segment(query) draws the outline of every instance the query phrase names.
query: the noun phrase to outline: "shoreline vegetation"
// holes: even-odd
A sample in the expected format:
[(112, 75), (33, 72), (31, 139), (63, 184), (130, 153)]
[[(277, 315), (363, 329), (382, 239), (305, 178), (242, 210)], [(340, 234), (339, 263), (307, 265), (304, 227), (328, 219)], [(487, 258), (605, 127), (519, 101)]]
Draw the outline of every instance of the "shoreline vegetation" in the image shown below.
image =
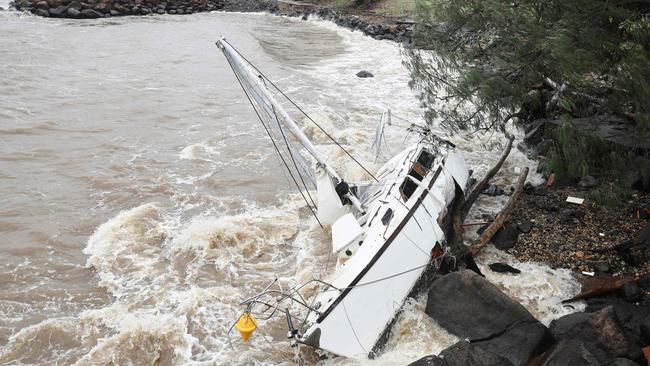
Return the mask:
[[(463, 97), (468, 101), (489, 100), (483, 106), (495, 105), (491, 130), (505, 132), (504, 124), (515, 117), (527, 134), (518, 148), (540, 162), (540, 170), (548, 182), (539, 186), (525, 185), (505, 224), (490, 239), (491, 243), (522, 261), (543, 262), (554, 268), (570, 268), (582, 286), (581, 293), (566, 303), (579, 299), (587, 301), (585, 311), (559, 317), (548, 326), (542, 324), (520, 305), (482, 277), (476, 266), (453, 264), (434, 275), (425, 312), (444, 327), (464, 340), (442, 351), (442, 357), (428, 356), (415, 362), (413, 366), (498, 365), (646, 365), (650, 356), (650, 203), (649, 184), (648, 139), (641, 138), (642, 145), (618, 140), (621, 125), (647, 123), (647, 106), (624, 102), (613, 109), (604, 99), (619, 92), (622, 97), (627, 90), (616, 86), (612, 75), (590, 70), (585, 80), (579, 78), (564, 82), (559, 71), (551, 78), (537, 78), (536, 62), (546, 56), (529, 50), (516, 78), (500, 77), (497, 70), (505, 64), (498, 39), (506, 38), (508, 32), (491, 39), (485, 38), (503, 29), (480, 29), (482, 18), (470, 26), (462, 24), (469, 16), (456, 8), (456, 2), (444, 2), (449, 17), (458, 16), (457, 22), (439, 23), (453, 28), (453, 33), (431, 26), (424, 31), (446, 36), (454, 47), (466, 50), (474, 62), (461, 61), (475, 67), (455, 90), (452, 80), (445, 79), (451, 96), (436, 94), (440, 85), (420, 83), (418, 91), (432, 94), (422, 102), (431, 109), (440, 100)], [(415, 1), (393, 0), (316, 0), (312, 3), (297, 1), (209, 0), (17, 0), (12, 4), (16, 9), (47, 17), (84, 19), (134, 15), (183, 14), (210, 11), (263, 12), (306, 19), (313, 15), (380, 40), (447, 46), (418, 34)], [(605, 115), (607, 132), (588, 136), (588, 128), (566, 127), (572, 119), (577, 121), (589, 117)], [(437, 117), (457, 118), (470, 124), (459, 130), (486, 130), (484, 113), (474, 113), (470, 118), (478, 117), (477, 125), (458, 112), (439, 109)], [(495, 216), (472, 216), (465, 231), (473, 230), (484, 224), (483, 230), (489, 230)], [(516, 276), (521, 272), (505, 263), (490, 263), (489, 269), (507, 276)], [(491, 185), (481, 193), (492, 196), (514, 194), (516, 188)], [(510, 99), (518, 111), (509, 116), (501, 115), (504, 90), (511, 92)], [(425, 75), (433, 75), (421, 66), (422, 59), (412, 58), (409, 65), (416, 81), (418, 69)], [(487, 90), (486, 86), (500, 91), (491, 95), (462, 94), (475, 89)], [(512, 18), (487, 21), (505, 27), (511, 26)], [(487, 1), (477, 3), (507, 6), (511, 3)], [(569, 197), (584, 198), (584, 202), (566, 202)], [(576, 68), (594, 65), (586, 63), (575, 63)], [(627, 178), (630, 166), (637, 174)], [(515, 90), (511, 87), (521, 81), (522, 88)], [(585, 150), (597, 157), (589, 161)], [(530, 42), (529, 47), (535, 48), (541, 42)], [(525, 31), (511, 33), (523, 38)], [(644, 136), (633, 131), (628, 134), (634, 137)], [(596, 98), (587, 93), (594, 90), (598, 93)], [(441, 74), (451, 70), (439, 67)], [(583, 81), (586, 88), (576, 88)], [(511, 14), (504, 11), (489, 14)], [(444, 66), (448, 59), (439, 61)], [(553, 39), (571, 35), (562, 34)]]

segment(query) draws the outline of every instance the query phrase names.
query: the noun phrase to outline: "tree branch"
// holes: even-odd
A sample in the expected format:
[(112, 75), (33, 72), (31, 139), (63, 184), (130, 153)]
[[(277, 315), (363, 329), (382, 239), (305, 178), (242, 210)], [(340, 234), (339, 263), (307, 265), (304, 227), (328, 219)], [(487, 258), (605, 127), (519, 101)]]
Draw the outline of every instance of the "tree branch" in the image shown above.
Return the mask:
[(471, 245), (469, 250), (472, 255), (475, 255), (487, 245), (490, 240), (503, 225), (514, 208), (516, 202), (523, 191), (524, 184), (530, 168), (526, 167), (518, 179), (516, 188), (514, 192), (503, 209), (498, 213), (494, 220), (475, 242)]
[(511, 150), (514, 138), (513, 136), (508, 136), (508, 144), (506, 148), (502, 154), (499, 160), (485, 175), (480, 181), (475, 184), (472, 190), (465, 200), (461, 209), (460, 214), (460, 221), (464, 221), (469, 211), (480, 194), (486, 187), (488, 183), (496, 174), (501, 168)]

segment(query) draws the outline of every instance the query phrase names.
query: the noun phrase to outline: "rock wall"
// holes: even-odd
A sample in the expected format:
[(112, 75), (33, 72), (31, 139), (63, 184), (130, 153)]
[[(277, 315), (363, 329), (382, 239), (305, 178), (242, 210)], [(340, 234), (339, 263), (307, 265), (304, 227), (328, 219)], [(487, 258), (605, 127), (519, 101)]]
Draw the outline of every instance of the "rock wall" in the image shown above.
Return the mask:
[(45, 17), (74, 18), (98, 18), (130, 15), (167, 14), (188, 14), (223, 9), (225, 0), (17, 0), (13, 5), (18, 10), (27, 11)]

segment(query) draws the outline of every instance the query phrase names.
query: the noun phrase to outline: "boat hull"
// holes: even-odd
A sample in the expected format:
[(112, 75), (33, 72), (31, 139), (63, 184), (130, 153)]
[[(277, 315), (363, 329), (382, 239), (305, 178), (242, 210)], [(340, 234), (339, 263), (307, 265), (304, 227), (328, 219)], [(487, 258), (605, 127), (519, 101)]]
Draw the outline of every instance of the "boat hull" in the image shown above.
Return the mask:
[(446, 213), (447, 205), (455, 197), (444, 196), (454, 191), (455, 180), (450, 170), (439, 167), (429, 180), (427, 189), (423, 190), (417, 200), (399, 222), (388, 226), (388, 236), (381, 247), (352, 282), (336, 296), (334, 301), (305, 333), (303, 342), (339, 355), (355, 358), (372, 357), (377, 343), (402, 307), (404, 302), (423, 273), (432, 262), (431, 252), (437, 244), (444, 246), (444, 233), (439, 224)]

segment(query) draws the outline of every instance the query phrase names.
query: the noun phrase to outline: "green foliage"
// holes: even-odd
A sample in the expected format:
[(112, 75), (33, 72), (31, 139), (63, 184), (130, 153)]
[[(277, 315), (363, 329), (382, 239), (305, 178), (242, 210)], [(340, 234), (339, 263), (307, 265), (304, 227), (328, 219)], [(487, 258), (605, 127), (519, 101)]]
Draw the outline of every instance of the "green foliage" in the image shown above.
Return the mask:
[(650, 132), (650, 4), (620, 0), (523, 0), (513, 1), (491, 0), (416, 0), (417, 25), (414, 32), (414, 48), (407, 51), (407, 63), (412, 75), (412, 87), (421, 93), (421, 99), (427, 110), (427, 121), (439, 120), (452, 131), (467, 130), (503, 130), (506, 122), (512, 117), (521, 117), (528, 112), (522, 106), (541, 104), (533, 118), (565, 114), (575, 116), (610, 114), (632, 116), (639, 129)]
[(590, 198), (598, 203), (610, 206), (617, 206), (632, 195), (631, 185), (640, 179), (646, 184), (650, 183), (650, 160), (627, 149), (613, 147), (597, 138), (578, 134), (569, 121), (565, 123), (554, 131), (555, 145), (545, 163), (547, 171), (554, 173), (564, 181), (575, 182), (580, 178), (586, 175), (592, 175), (600, 178), (603, 183), (596, 189), (590, 192)]

